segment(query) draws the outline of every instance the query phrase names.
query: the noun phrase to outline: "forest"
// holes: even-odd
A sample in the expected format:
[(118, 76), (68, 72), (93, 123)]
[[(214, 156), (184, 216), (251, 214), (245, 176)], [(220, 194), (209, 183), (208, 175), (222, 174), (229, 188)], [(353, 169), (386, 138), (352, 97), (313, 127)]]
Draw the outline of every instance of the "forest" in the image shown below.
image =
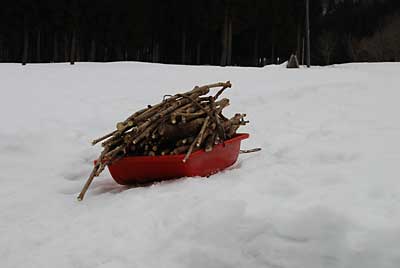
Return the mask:
[[(164, 1), (148, 0), (35, 0), (4, 1), (0, 10), (0, 62), (36, 63), (67, 62), (73, 63), (83, 61), (97, 62), (120, 61), (139, 61), (174, 64), (209, 65), (258, 66), (281, 63), (289, 58), (291, 54), (296, 54), (302, 63), (304, 58), (305, 14), (305, 0), (168, 0)], [(400, 0), (310, 0), (311, 63), (315, 65), (322, 65), (358, 61), (400, 61)]]

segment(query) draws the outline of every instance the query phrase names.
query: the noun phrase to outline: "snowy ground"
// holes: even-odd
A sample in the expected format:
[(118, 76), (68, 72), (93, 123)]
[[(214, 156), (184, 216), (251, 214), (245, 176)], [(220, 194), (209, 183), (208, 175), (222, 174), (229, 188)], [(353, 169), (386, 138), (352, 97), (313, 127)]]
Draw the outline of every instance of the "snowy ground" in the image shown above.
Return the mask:
[[(0, 64), (1, 97), (0, 102), (0, 267), (220, 267), (371, 268), (400, 267), (400, 64), (351, 64), (312, 69), (289, 70), (279, 66), (260, 68), (233, 68), (176, 66), (133, 63), (87, 64), (79, 63), (74, 66), (63, 64), (30, 65)], [(191, 89), (195, 85), (232, 80), (233, 88), (224, 94), (232, 100), (228, 113), (245, 112), (252, 124), (242, 130), (250, 133), (251, 137), (241, 148), (263, 147), (262, 153), (241, 156), (232, 168), (208, 179), (188, 178), (144, 188), (129, 188), (117, 185), (106, 172), (94, 182), (83, 202), (77, 202), (75, 198), (87, 177), (100, 148), (89, 146), (91, 140), (113, 129), (115, 122), (148, 104), (157, 103), (163, 95)]]

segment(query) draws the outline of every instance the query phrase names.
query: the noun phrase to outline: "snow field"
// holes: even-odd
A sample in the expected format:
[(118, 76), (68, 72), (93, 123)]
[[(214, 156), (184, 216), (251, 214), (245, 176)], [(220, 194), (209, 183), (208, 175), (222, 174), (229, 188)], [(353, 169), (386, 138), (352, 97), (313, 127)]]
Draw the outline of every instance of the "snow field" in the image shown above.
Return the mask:
[[(0, 64), (1, 97), (0, 102), (0, 198), (0, 267), (282, 267), (315, 268), (325, 267), (371, 268), (400, 267), (400, 171), (400, 135), (399, 104), (400, 64), (351, 64), (295, 70), (274, 66), (255, 68), (162, 65), (139, 63), (111, 63), (107, 64), (79, 63), (74, 66), (66, 64), (43, 64), (23, 66), (15, 64)], [(106, 171), (94, 181), (83, 203), (74, 201), (91, 170), (93, 162), (101, 148), (89, 146), (91, 140), (113, 129), (116, 123), (146, 105), (159, 102), (163, 95), (189, 90), (192, 86), (230, 80), (234, 86), (223, 94), (232, 101), (225, 114), (230, 115), (239, 112), (247, 113), (250, 124), (240, 130), (252, 136), (241, 144), (243, 148), (263, 147), (263, 152), (241, 156), (234, 166), (209, 178), (186, 178), (142, 188), (133, 188), (117, 185)]]

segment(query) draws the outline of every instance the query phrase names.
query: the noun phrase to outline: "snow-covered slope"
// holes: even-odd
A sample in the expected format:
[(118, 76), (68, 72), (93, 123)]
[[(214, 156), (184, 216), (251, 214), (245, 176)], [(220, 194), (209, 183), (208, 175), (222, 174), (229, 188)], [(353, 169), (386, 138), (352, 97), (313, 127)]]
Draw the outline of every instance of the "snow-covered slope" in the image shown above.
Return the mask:
[[(400, 74), (400, 64), (351, 64), (309, 69), (289, 70), (279, 66), (260, 68), (235, 68), (174, 66), (138, 63), (78, 64), (74, 66), (65, 64), (32, 65), (0, 64), (1, 99), (0, 103), (0, 267), (281, 267), (316, 268), (327, 267), (366, 268), (400, 267)], [(116, 185), (107, 171), (95, 180), (83, 202), (76, 202), (76, 196), (88, 175), (100, 148), (89, 146), (91, 140), (113, 129), (115, 123), (148, 104), (157, 103), (163, 95), (191, 89), (195, 85), (231, 80), (233, 87), (224, 94), (232, 100), (227, 113), (246, 112), (251, 125), (241, 130), (251, 133), (251, 138), (243, 143), (243, 148), (262, 147), (263, 151), (257, 154), (243, 155), (233, 167), (208, 179), (188, 178), (144, 188), (132, 188)]]

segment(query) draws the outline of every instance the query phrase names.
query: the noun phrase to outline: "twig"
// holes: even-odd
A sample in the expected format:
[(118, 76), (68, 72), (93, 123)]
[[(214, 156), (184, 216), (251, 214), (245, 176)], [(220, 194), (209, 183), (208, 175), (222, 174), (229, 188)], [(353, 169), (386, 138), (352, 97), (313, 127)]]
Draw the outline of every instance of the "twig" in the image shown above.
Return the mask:
[(92, 141), (92, 145), (94, 145), (101, 141), (102, 141), (112, 136), (116, 133), (117, 133), (117, 130), (116, 130), (112, 132), (103, 136), (104, 137), (101, 137)]
[(204, 133), (208, 124), (208, 122), (210, 118), (211, 117), (207, 116), (199, 133), (198, 138), (196, 144), (197, 147), (200, 147), (202, 142), (203, 136), (204, 138)]
[(205, 152), (210, 152), (214, 149), (213, 148), (217, 135), (217, 133), (213, 132), (215, 133), (213, 133), (207, 137), (205, 149)]
[(225, 86), (221, 87), (223, 88), (219, 90), (214, 97), (214, 99), (216, 99), (222, 94), (225, 89), (230, 88), (231, 88), (232, 85), (231, 85), (230, 81), (227, 81)]
[(78, 201), (82, 201), (84, 197), (86, 192), (88, 189), (94, 178), (95, 177), (100, 165), (98, 162), (95, 167), (93, 169), (89, 177), (81, 191), (77, 198)]
[(98, 172), (100, 169), (102, 164), (103, 158), (106, 154), (107, 153), (109, 148), (107, 146), (100, 155), (96, 162), (96, 163), (89, 177), (86, 182), (77, 198), (78, 201), (82, 201), (84, 197), (86, 192), (88, 189), (94, 178), (94, 177), (98, 176)]
[(252, 153), (257, 152), (263, 150), (260, 148), (253, 148), (255, 149), (244, 150), (240, 150), (239, 153), (241, 154)]
[(205, 129), (208, 123), (209, 117), (207, 117), (205, 121), (204, 119), (204, 122), (200, 132), (198, 134), (194, 141), (192, 143), (183, 160), (182, 160), (184, 164), (186, 162), (189, 157), (195, 146), (197, 141), (203, 133), (205, 131), (202, 129)]

